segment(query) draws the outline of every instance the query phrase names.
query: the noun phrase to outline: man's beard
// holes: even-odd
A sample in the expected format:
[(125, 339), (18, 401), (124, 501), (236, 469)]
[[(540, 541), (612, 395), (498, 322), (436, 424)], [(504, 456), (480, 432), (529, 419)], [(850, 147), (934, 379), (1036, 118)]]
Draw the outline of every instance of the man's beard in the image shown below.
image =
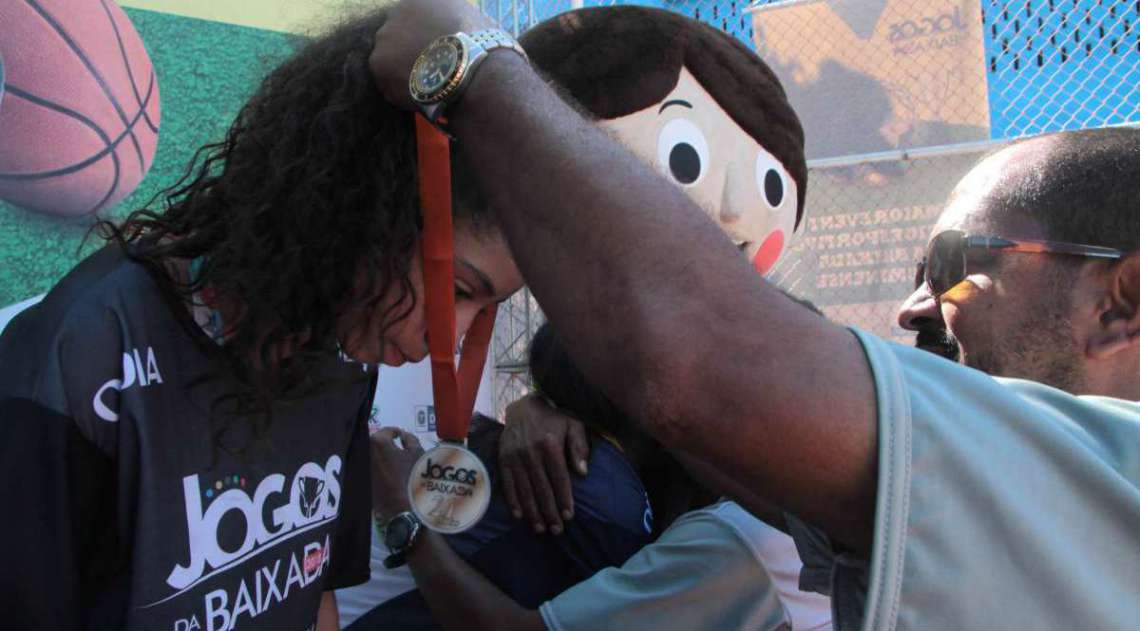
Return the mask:
[(947, 329), (920, 329), (916, 336), (915, 343), (916, 347), (952, 361), (958, 361), (960, 354), (960, 348), (957, 340)]
[(1028, 319), (1011, 327), (1001, 335), (995, 336), (991, 347), (979, 352), (967, 350), (960, 359), (962, 363), (996, 377), (1007, 377), (1031, 380), (1077, 395), (1084, 391), (1086, 379), (1081, 366), (1080, 350), (1072, 334), (1071, 320), (1067, 316), (1068, 304), (1052, 304), (1036, 309), (1026, 309), (1024, 313), (1031, 314)]

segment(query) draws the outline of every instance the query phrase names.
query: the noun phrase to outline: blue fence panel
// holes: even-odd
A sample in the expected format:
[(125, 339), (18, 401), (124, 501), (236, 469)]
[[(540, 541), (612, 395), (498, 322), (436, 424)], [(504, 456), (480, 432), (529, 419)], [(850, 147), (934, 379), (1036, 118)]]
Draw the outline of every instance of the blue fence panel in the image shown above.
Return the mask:
[(982, 0), (992, 137), (1000, 139), (1071, 129), (1098, 127), (1140, 120), (1140, 28), (1140, 2), (1092, 0)]

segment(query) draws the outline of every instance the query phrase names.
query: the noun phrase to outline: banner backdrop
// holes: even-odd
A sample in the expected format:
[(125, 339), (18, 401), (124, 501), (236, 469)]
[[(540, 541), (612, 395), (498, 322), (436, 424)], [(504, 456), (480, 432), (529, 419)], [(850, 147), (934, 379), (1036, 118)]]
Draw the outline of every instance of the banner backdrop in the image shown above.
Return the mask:
[(769, 278), (791, 292), (814, 303), (836, 322), (857, 326), (881, 336), (906, 342), (908, 336), (896, 326), (896, 308), (914, 290), (916, 262), (921, 258), (932, 227), (954, 185), (978, 161), (979, 152), (956, 155), (812, 169), (806, 203), (810, 209), (796, 238)]
[(812, 159), (990, 139), (981, 11), (976, 0), (823, 0), (779, 3), (752, 9), (756, 50), (777, 73), (807, 132), (807, 158)]

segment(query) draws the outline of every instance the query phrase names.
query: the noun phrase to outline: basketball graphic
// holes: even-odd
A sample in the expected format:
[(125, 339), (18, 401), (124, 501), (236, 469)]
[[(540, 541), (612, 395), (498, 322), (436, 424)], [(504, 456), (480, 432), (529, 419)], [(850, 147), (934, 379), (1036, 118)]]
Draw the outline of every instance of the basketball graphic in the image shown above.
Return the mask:
[(4, 92), (0, 109), (0, 199), (32, 211), (61, 216), (84, 216), (112, 206), (136, 188), (149, 168), (157, 145), (160, 117), (159, 90), (151, 61), (135, 28), (114, 0), (0, 0), (0, 24), (4, 24), (4, 37), (0, 39)]

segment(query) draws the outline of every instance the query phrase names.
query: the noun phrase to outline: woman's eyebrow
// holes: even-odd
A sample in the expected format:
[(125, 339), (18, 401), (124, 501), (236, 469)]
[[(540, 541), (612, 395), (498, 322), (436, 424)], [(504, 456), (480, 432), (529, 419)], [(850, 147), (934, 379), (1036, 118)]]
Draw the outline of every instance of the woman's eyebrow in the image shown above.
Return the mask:
[(484, 292), (489, 296), (494, 296), (498, 295), (490, 278), (481, 270), (471, 263), (461, 258), (455, 258), (456, 262), (462, 265), (478, 278)]

